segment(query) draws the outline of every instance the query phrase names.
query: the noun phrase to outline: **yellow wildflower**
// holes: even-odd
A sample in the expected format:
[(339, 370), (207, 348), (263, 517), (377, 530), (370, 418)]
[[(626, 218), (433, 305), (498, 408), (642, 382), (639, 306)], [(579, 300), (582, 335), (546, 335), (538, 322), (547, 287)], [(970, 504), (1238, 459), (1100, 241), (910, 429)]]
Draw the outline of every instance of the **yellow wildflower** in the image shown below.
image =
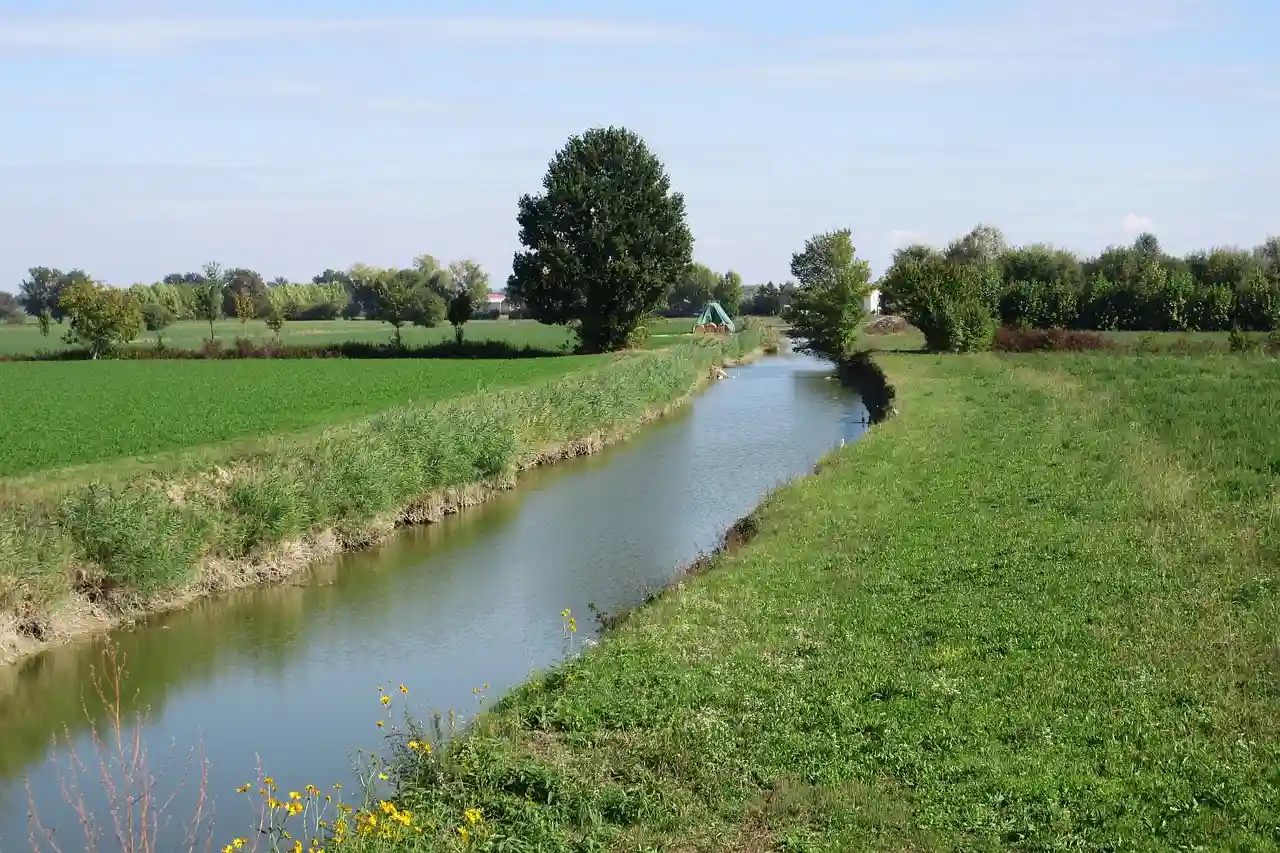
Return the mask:
[(268, 804), (269, 808), (273, 809), (280, 809), (284, 808), (283, 803), (274, 797), (270, 797), (268, 800)]
[(384, 696), (377, 701), (381, 702), (384, 705), (391, 705), (391, 696)]
[(464, 842), (469, 840), (470, 835), (470, 831), (465, 827), (460, 826), (457, 830), (458, 834), (462, 838)]
[(293, 849), (293, 853), (302, 853), (303, 847), (301, 840), (295, 840)]
[(275, 784), (274, 777), (268, 776), (263, 779), (264, 783), (269, 786)]
[(319, 795), (319, 790), (315, 785), (307, 784), (304, 789), (308, 795), (315, 796)]
[(380, 772), (378, 775), (379, 780), (384, 780), (384, 781), (388, 779), (388, 775), (384, 772)]
[(250, 789), (251, 785), (250, 784), (246, 784), (236, 788), (237, 793), (242, 793), (246, 792)]
[(483, 820), (483, 814), (481, 808), (469, 808), (464, 811), (464, 819), (468, 825), (474, 826)]
[(399, 691), (403, 694), (407, 694), (408, 691), (406, 686), (402, 683), (399, 687)]
[(379, 720), (378, 722), (377, 720), (376, 726), (380, 728), (384, 727), (384, 721)]
[(298, 791), (289, 792), (289, 798), (292, 800), (301, 800), (301, 795)]

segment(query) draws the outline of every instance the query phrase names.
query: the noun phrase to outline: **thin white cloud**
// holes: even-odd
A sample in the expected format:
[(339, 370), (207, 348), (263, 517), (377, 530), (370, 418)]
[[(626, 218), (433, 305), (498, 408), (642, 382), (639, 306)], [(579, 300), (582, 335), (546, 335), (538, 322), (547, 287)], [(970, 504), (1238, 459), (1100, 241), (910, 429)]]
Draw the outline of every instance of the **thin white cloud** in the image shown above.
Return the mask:
[(909, 229), (891, 229), (887, 234), (888, 241), (892, 249), (896, 250), (917, 243), (927, 243), (927, 237), (921, 232)]
[(1004, 3), (1002, 13), (967, 16), (953, 22), (864, 33), (855, 36), (827, 35), (810, 42), (799, 57), (724, 69), (715, 75), (721, 80), (748, 79), (753, 83), (818, 86), (831, 85), (938, 86), (1017, 81), (1049, 77), (1103, 77), (1169, 83), (1187, 74), (1187, 66), (1156, 62), (1133, 48), (1140, 39), (1165, 37), (1172, 32), (1202, 26), (1214, 12), (1207, 0), (1078, 0), (1070, 5), (1052, 0)]
[(682, 28), (577, 19), (412, 16), (408, 17), (307, 17), (285, 18), (247, 17), (226, 18), (146, 17), (90, 18), (34, 17), (0, 20), (0, 51), (51, 51), (96, 54), (145, 54), (168, 53), (216, 43), (282, 40), (310, 40), (363, 37), (413, 39), (428, 37), (468, 43), (545, 43), (640, 44), (685, 42), (705, 37), (702, 33)]
[(1155, 227), (1153, 220), (1146, 216), (1132, 213), (1128, 213), (1123, 219), (1121, 223), (1121, 228), (1126, 234), (1133, 235), (1137, 235), (1146, 232), (1152, 232)]

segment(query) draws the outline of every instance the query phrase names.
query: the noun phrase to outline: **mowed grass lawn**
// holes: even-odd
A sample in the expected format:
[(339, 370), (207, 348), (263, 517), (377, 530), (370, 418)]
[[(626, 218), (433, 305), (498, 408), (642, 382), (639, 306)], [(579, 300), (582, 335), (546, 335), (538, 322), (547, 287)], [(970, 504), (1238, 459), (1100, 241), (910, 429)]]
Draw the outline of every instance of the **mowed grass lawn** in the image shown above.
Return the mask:
[(545, 380), (599, 363), (600, 357), (569, 356), (507, 360), (373, 359), (182, 361), (131, 361), (0, 363), (0, 476), (12, 476), (82, 464), (150, 454), (331, 424), (410, 402), (434, 401), (487, 389)]
[(750, 544), (632, 617), (590, 652), (503, 698), (468, 737), (445, 752), (442, 774), (402, 781), (401, 800), (448, 832), (470, 806), (482, 808), (489, 840), (528, 850), (1049, 851), (1280, 850), (1280, 368), (1264, 357), (880, 355), (897, 389), (900, 414), (832, 457), (818, 473), (771, 496), (759, 514), (759, 534)]

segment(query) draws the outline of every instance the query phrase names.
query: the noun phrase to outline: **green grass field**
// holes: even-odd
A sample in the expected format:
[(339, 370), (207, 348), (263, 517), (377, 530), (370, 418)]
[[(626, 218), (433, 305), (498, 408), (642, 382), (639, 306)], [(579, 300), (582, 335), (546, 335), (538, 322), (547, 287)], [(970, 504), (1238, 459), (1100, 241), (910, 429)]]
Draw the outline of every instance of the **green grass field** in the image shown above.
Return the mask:
[(90, 362), (0, 363), (0, 393), (5, 401), (0, 417), (0, 476), (11, 476), (49, 469), (155, 453), (330, 424), (406, 403), (440, 400), (489, 388), (509, 386), (557, 376), (598, 363), (600, 356), (559, 357), (505, 360), (353, 360), (109, 361)]
[(1280, 605), (1280, 369), (1264, 357), (1107, 356), (882, 356), (901, 413), (765, 502), (752, 542), (633, 616), (592, 651), (506, 696), (467, 737), (401, 781), (400, 798), (419, 818), (452, 833), (466, 808), (483, 809), (482, 833), (494, 849), (553, 850), (913, 851), (1214, 850), (1260, 851), (1280, 849)]
[[(287, 321), (281, 333), (282, 342), (301, 346), (331, 344), (351, 341), (386, 342), (391, 340), (393, 328), (385, 323), (367, 320)], [(529, 320), (476, 320), (465, 325), (465, 335), (472, 340), (494, 340), (555, 350), (568, 345), (572, 337), (565, 327), (545, 325)], [(42, 350), (56, 351), (70, 348), (61, 340), (66, 326), (53, 325), (49, 337), (42, 336), (36, 323), (23, 326), (0, 326), (0, 354), (33, 354)], [(209, 324), (184, 320), (165, 330), (163, 336), (166, 345), (175, 348), (198, 349), (209, 336)], [(215, 324), (216, 337), (228, 346), (241, 334), (257, 342), (273, 341), (274, 335), (261, 320), (250, 321), (244, 328), (237, 320), (223, 320)], [(406, 326), (401, 329), (405, 344), (420, 345), (453, 339), (453, 331), (450, 325), (442, 324), (432, 328)], [(145, 331), (133, 345), (137, 347), (155, 346), (156, 335)]]
[[(281, 342), (301, 346), (333, 344), (349, 341), (389, 342), (393, 335), (392, 326), (381, 322), (365, 320), (288, 321), (281, 332)], [(476, 320), (465, 325), (464, 330), (467, 339), (500, 341), (556, 351), (572, 344), (573, 336), (567, 328), (542, 324), (532, 320)], [(42, 336), (36, 324), (32, 322), (22, 326), (0, 326), (0, 354), (29, 355), (42, 351), (59, 351), (71, 348), (61, 340), (66, 327), (54, 324), (49, 337)], [(209, 336), (209, 324), (184, 320), (165, 330), (162, 336), (166, 345), (173, 348), (198, 349)], [(261, 320), (250, 321), (244, 328), (236, 319), (215, 322), (216, 337), (228, 346), (241, 334), (256, 342), (266, 342), (274, 339), (274, 335)], [(453, 328), (446, 323), (429, 329), (411, 326), (401, 328), (405, 344), (414, 346), (453, 340)], [(670, 345), (673, 337), (691, 332), (692, 319), (658, 319), (651, 324), (650, 331), (657, 336), (648, 346)], [(155, 346), (156, 333), (145, 332), (131, 346), (146, 347)]]

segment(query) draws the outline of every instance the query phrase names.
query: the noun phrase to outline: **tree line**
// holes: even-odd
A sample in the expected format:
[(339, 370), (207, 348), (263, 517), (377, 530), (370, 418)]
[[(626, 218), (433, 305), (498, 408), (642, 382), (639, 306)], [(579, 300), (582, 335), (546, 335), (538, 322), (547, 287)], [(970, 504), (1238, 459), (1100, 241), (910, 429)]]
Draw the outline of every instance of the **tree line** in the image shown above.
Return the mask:
[(1130, 246), (1110, 246), (1094, 257), (1083, 258), (1066, 250), (1042, 243), (1009, 248), (999, 229), (982, 223), (942, 249), (918, 243), (899, 250), (879, 283), (883, 312), (900, 314), (923, 329), (941, 349), (964, 344), (966, 338), (983, 339), (992, 322), (1015, 328), (1057, 328), (1102, 331), (1272, 331), (1280, 328), (1280, 237), (1270, 237), (1252, 249), (1221, 247), (1176, 256), (1164, 251), (1154, 234), (1140, 234)]
[[(868, 264), (857, 256), (847, 229), (816, 235), (791, 260), (792, 283), (759, 285), (748, 294), (734, 271), (721, 274), (694, 262), (683, 197), (643, 139), (626, 128), (608, 126), (573, 136), (548, 164), (541, 193), (521, 195), (516, 206), (521, 247), (514, 256), (505, 294), (526, 317), (572, 328), (584, 353), (626, 348), (649, 317), (662, 313), (691, 315), (713, 298), (732, 313), (782, 314), (790, 320), (803, 347), (834, 359), (849, 353), (863, 317), (863, 300), (872, 287)], [(1280, 326), (1280, 237), (1251, 250), (1222, 248), (1175, 257), (1163, 251), (1154, 235), (1143, 234), (1130, 247), (1111, 247), (1088, 260), (1046, 244), (1010, 248), (998, 228), (981, 224), (943, 249), (920, 244), (900, 249), (879, 281), (882, 311), (900, 314), (923, 331), (931, 350), (964, 350), (988, 346), (997, 322), (1013, 326), (1159, 330), (1273, 330)], [(82, 272), (35, 268), (12, 303), (39, 317), (43, 328), (69, 317), (68, 339), (99, 353), (135, 337), (140, 324), (156, 330), (181, 317), (213, 322), (225, 316), (265, 318), (276, 333), (286, 318), (361, 316), (391, 323), (397, 347), (404, 324), (431, 326), (448, 319), (461, 335), (462, 326), (487, 300), (488, 276), (474, 261), (443, 265), (423, 254), (408, 268), (379, 268), (358, 264), (345, 271), (325, 270), (309, 284), (267, 283), (254, 271), (207, 265), (201, 272), (169, 276), (159, 284), (120, 289), (104, 287)]]

